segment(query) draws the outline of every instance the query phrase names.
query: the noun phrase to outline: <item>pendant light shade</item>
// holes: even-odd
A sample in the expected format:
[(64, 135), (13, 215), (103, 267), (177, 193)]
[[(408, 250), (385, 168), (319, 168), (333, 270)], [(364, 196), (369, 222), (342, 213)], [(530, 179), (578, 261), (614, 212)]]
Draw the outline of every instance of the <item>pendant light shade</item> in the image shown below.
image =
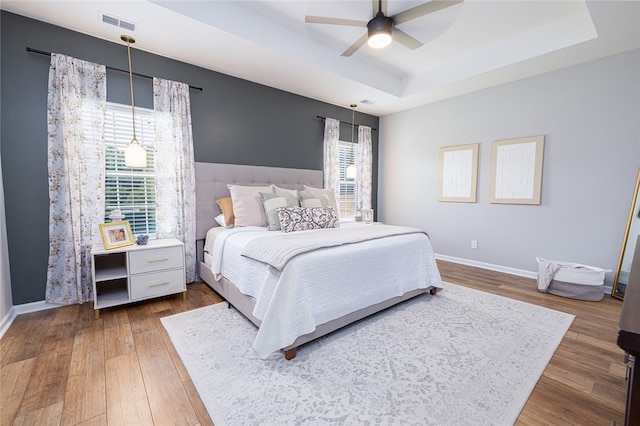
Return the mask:
[(351, 149), (351, 164), (347, 168), (345, 173), (347, 179), (356, 179), (357, 175), (357, 169), (354, 163), (354, 147), (353, 149), (355, 139), (354, 137), (355, 119), (354, 121), (355, 115), (355, 108), (358, 106), (355, 104), (351, 104), (352, 112), (352, 131), (351, 144), (352, 142)]
[(131, 58), (130, 51), (130, 44), (135, 43), (135, 39), (133, 37), (122, 35), (121, 39), (127, 43), (127, 46), (129, 69), (130, 91), (131, 95), (132, 119), (133, 129), (133, 136), (131, 141), (124, 151), (125, 157), (125, 166), (135, 168), (147, 168), (147, 154), (145, 149), (138, 141), (136, 137), (135, 118), (135, 107), (133, 86)]
[(349, 165), (346, 170), (346, 178), (349, 179), (355, 179), (357, 176), (357, 171), (356, 167), (353, 163)]
[(147, 168), (147, 153), (144, 147), (139, 143), (135, 137), (134, 137), (124, 151), (125, 157), (125, 166), (135, 168)]

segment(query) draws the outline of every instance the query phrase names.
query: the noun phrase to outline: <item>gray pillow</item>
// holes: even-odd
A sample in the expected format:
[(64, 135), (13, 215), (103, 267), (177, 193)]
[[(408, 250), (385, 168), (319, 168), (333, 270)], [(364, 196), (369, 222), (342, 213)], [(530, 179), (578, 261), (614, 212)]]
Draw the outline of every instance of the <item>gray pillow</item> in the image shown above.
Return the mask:
[(336, 198), (335, 193), (333, 190), (328, 189), (316, 188), (304, 185), (304, 192), (313, 195), (322, 195), (327, 196), (329, 201), (329, 205), (335, 209), (335, 213), (338, 214), (339, 210), (338, 202)]
[(299, 207), (298, 199), (289, 193), (262, 193), (261, 191), (260, 196), (262, 200), (269, 230), (281, 230), (280, 220), (278, 214), (278, 208), (293, 207)]
[(298, 195), (300, 199), (300, 206), (307, 208), (318, 207), (326, 207), (331, 206), (328, 196), (319, 194), (312, 194), (308, 192), (304, 191), (299, 191)]

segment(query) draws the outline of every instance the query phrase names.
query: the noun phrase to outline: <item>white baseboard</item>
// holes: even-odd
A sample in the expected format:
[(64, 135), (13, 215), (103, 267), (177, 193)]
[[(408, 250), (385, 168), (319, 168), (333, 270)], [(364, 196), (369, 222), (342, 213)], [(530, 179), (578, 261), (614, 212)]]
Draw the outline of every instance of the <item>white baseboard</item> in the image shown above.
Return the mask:
[[(438, 259), (451, 262), (509, 274), (533, 279), (537, 279), (537, 272), (524, 270), (498, 265), (467, 259), (438, 254), (435, 254), (435, 258)], [(9, 311), (5, 317), (0, 322), (0, 339), (12, 323), (17, 315), (55, 308), (62, 305), (48, 303), (43, 301), (13, 306)], [(613, 290), (610, 283), (604, 286), (605, 293), (608, 294)]]
[[(435, 254), (436, 259), (438, 259), (451, 262), (480, 268), (509, 274), (528, 278), (537, 279), (538, 275), (537, 271), (530, 271), (513, 268), (492, 264), (466, 259), (449, 256), (445, 255)], [(610, 294), (612, 291), (612, 283), (608, 282), (605, 282), (604, 289), (604, 294)]]
[(13, 322), (17, 316), (21, 314), (35, 312), (50, 309), (56, 308), (64, 305), (49, 303), (45, 301), (40, 301), (18, 305), (14, 305), (0, 322), (0, 338), (2, 338), (7, 330)]
[(14, 321), (16, 316), (15, 309), (13, 306), (12, 308), (10, 308), (6, 315), (0, 320), (0, 338), (2, 338), (7, 330), (13, 322)]
[(466, 259), (449, 256), (445, 255), (435, 254), (436, 259), (447, 261), (454, 263), (463, 264), (468, 266), (472, 266), (480, 268), (509, 274), (528, 278), (537, 279), (537, 271), (533, 272), (509, 267), (482, 262)]

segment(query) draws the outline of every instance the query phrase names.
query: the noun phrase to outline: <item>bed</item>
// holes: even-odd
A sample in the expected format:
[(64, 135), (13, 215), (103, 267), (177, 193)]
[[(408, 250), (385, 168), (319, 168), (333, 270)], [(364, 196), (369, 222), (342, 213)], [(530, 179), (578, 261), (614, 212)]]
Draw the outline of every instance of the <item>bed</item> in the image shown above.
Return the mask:
[[(334, 221), (324, 229), (282, 231), (268, 229), (278, 221), (267, 218), (266, 226), (249, 225), (231, 228), (220, 226), (214, 219), (222, 213), (217, 201), (234, 195), (240, 198), (237, 191), (271, 187), (282, 193), (298, 189), (299, 197), (315, 188), (322, 188), (322, 171), (210, 163), (196, 163), (196, 228), (200, 278), (258, 327), (254, 348), (260, 357), (266, 358), (281, 350), (289, 361), (295, 357), (299, 346), (384, 309), (425, 293), (436, 294), (442, 284), (428, 236), (422, 230), (406, 227)], [(261, 214), (310, 212), (329, 212), (329, 219), (333, 220), (330, 207), (312, 204), (326, 201), (322, 195), (307, 202), (313, 207), (266, 209)], [(282, 221), (283, 230), (292, 230)]]

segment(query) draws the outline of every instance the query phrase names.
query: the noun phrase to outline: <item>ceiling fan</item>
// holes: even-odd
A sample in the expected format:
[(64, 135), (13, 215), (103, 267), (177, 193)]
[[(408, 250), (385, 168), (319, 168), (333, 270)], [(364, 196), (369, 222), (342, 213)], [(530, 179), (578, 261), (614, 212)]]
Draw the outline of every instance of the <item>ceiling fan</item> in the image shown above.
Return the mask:
[(341, 56), (349, 57), (366, 43), (375, 48), (386, 47), (393, 39), (411, 50), (421, 47), (423, 43), (399, 29), (397, 25), (401, 24), (462, 2), (465, 0), (433, 0), (398, 13), (392, 16), (386, 16), (387, 8), (387, 0), (372, 0), (373, 18), (367, 22), (358, 20), (315, 16), (305, 16), (305, 23), (326, 24), (359, 27), (367, 27), (367, 32), (344, 51)]

